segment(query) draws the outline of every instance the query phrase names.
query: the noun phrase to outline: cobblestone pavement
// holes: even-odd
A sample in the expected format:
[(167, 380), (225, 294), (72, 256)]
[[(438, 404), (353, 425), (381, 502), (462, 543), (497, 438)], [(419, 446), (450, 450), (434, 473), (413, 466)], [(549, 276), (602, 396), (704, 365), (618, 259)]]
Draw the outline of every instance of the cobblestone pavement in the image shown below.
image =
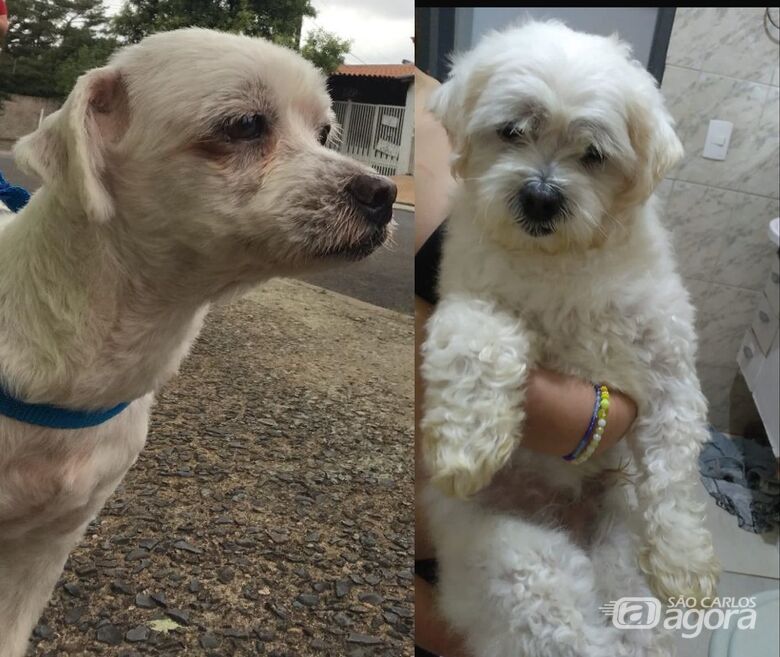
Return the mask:
[(399, 657), (412, 656), (413, 574), (413, 318), (369, 305), (298, 282), (277, 280), (229, 306), (214, 309), (180, 375), (161, 392), (154, 412), (146, 449), (74, 553), (36, 630), (29, 655), (52, 657), (87, 655), (137, 657), (144, 655)]

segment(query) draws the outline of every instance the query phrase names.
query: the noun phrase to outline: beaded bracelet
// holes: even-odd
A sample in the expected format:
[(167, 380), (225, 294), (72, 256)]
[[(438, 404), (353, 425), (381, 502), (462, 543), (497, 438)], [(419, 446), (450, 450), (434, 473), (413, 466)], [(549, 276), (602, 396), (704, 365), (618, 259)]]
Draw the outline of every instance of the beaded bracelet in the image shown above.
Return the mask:
[(593, 385), (596, 394), (595, 403), (591, 419), (588, 427), (575, 449), (567, 455), (563, 456), (563, 459), (570, 462), (574, 460), (581, 455), (588, 444), (595, 426), (598, 419), (598, 412), (600, 408), (601, 396), (601, 390), (598, 385)]
[(606, 427), (609, 404), (609, 392), (606, 385), (600, 386), (601, 396), (599, 404), (597, 427), (596, 425), (590, 442), (582, 454), (571, 462), (576, 465), (580, 465), (589, 459), (597, 449)]
[(609, 404), (609, 391), (606, 385), (594, 386), (596, 393), (596, 401), (594, 407), (594, 412), (587, 430), (577, 447), (571, 454), (563, 457), (563, 459), (576, 465), (580, 465), (589, 459), (597, 449), (603, 436), (606, 427)]

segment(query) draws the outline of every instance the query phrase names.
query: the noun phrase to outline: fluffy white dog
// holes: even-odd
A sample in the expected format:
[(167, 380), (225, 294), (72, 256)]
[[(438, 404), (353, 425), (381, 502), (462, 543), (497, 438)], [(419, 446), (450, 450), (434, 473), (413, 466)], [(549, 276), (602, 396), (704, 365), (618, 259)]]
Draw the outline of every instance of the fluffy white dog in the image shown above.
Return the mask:
[[(667, 640), (647, 631), (617, 629), (598, 611), (601, 604), (627, 596), (658, 595), (712, 596), (719, 571), (709, 535), (703, 526), (703, 508), (693, 501), (699, 449), (707, 437), (706, 406), (694, 367), (696, 344), (692, 309), (671, 256), (668, 237), (658, 220), (651, 193), (683, 153), (656, 83), (619, 40), (574, 32), (558, 22), (531, 23), (486, 36), (475, 49), (456, 58), (449, 80), (433, 96), (430, 107), (447, 129), (453, 148), (453, 170), (460, 178), (442, 254), (440, 296), (423, 349), (425, 459), (432, 479), (424, 497), (440, 566), (440, 606), (444, 615), (478, 657), (604, 657), (668, 655)], [(638, 403), (638, 417), (623, 444), (579, 466), (522, 448), (524, 380), (529, 367), (540, 366), (605, 383), (625, 392)], [(585, 540), (580, 542), (554, 518), (566, 501), (592, 502), (598, 518)], [(535, 507), (531, 513), (511, 512), (494, 504), (499, 470), (502, 490), (514, 489), (518, 507)], [(622, 469), (637, 486), (617, 486), (609, 474)], [(592, 492), (602, 484), (608, 490), (600, 496)]]
[[(0, 415), (0, 657), (18, 657), (25, 652), (28, 636), (56, 582), (68, 554), (143, 448), (154, 392), (175, 373), (198, 332), (209, 303), (230, 296), (272, 276), (296, 273), (309, 266), (363, 258), (386, 240), (390, 227), (395, 188), (390, 180), (324, 147), (334, 117), (322, 74), (295, 53), (262, 40), (197, 29), (158, 34), (117, 53), (107, 66), (82, 75), (62, 108), (15, 146), (18, 164), (42, 177), (43, 185), (20, 214), (6, 221), (0, 234), (0, 381), (6, 412)], [(81, 429), (57, 429), (49, 425), (100, 409), (115, 409), (113, 418)]]

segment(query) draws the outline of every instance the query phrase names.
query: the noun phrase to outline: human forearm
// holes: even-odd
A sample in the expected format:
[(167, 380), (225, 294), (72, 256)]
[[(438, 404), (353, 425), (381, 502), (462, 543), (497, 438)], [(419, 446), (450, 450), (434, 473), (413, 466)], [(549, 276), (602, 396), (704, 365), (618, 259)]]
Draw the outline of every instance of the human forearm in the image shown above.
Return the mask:
[[(523, 446), (534, 451), (559, 456), (567, 454), (574, 450), (588, 427), (591, 418), (595, 400), (595, 390), (589, 381), (543, 369), (534, 369), (528, 375), (524, 407), (525, 419), (523, 430)], [(636, 406), (631, 399), (619, 391), (610, 388), (610, 405), (605, 430), (596, 454), (613, 446), (626, 434), (636, 416)]]
[(415, 580), (415, 644), (440, 657), (472, 657), (466, 650), (460, 637), (453, 633), (446, 623), (437, 612), (435, 600), (435, 589), (427, 582), (416, 575)]
[[(524, 447), (538, 452), (560, 456), (570, 453), (578, 444), (589, 424), (595, 400), (595, 394), (592, 384), (587, 380), (539, 368), (530, 371), (527, 375), (524, 405), (525, 419), (522, 431)], [(597, 450), (597, 454), (614, 445), (626, 434), (636, 416), (636, 404), (628, 397), (619, 391), (610, 389), (610, 407), (604, 434)], [(416, 298), (416, 338), (419, 359), (419, 346), (425, 339), (425, 325), (434, 308), (421, 300)], [(422, 404), (422, 381), (417, 367), (416, 372), (416, 419), (419, 423)], [(600, 382), (608, 385), (609, 381)]]

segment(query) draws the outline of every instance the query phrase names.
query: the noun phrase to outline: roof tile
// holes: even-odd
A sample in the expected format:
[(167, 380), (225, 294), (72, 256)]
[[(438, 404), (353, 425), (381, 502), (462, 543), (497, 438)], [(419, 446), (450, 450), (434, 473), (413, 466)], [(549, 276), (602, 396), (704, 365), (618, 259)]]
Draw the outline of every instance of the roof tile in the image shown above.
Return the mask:
[(392, 64), (370, 65), (352, 65), (342, 64), (333, 75), (364, 76), (373, 77), (396, 78), (404, 78), (414, 76), (415, 66), (412, 64)]

